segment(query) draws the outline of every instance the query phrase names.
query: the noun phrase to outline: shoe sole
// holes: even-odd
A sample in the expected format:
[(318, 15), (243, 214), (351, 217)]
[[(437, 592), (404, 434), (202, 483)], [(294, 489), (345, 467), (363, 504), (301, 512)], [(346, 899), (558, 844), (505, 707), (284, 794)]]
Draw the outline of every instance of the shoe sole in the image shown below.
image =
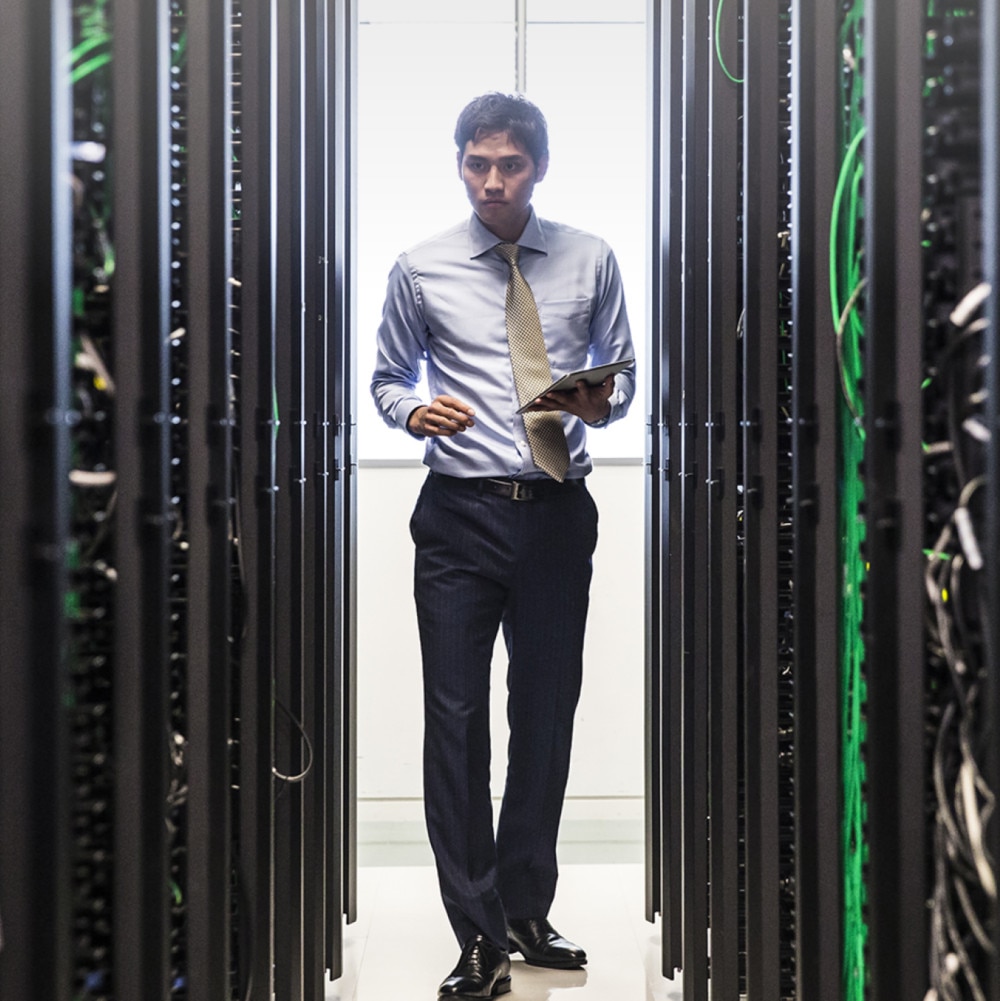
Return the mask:
[[(511, 976), (506, 976), (497, 981), (494, 985), (489, 997), (494, 997), (511, 992)], [(453, 999), (453, 1001), (484, 1001), (484, 995), (456, 994), (451, 994), (443, 995), (439, 994), (439, 999)]]
[(529, 958), (512, 942), (508, 942), (508, 951), (510, 955), (518, 954), (524, 956), (524, 962), (528, 965), (542, 968), (555, 969), (579, 969), (586, 965), (587, 961), (587, 957), (577, 960), (547, 961)]
[(554, 962), (547, 962), (525, 958), (524, 961), (526, 965), (543, 968), (570, 970), (583, 968), (586, 964), (586, 959), (576, 961)]

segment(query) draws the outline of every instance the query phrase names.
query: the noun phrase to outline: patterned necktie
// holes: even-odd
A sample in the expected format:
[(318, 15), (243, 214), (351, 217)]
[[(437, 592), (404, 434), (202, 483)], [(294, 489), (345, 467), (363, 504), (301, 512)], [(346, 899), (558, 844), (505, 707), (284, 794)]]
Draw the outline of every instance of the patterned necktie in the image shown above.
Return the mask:
[[(496, 249), (511, 267), (506, 296), (506, 319), (510, 356), (518, 398), (522, 406), (539, 396), (552, 383), (552, 375), (536, 305), (533, 295), (518, 266), (519, 247), (515, 244), (499, 243)], [(535, 466), (562, 483), (569, 466), (569, 454), (560, 412), (540, 412), (523, 414), (529, 446)]]

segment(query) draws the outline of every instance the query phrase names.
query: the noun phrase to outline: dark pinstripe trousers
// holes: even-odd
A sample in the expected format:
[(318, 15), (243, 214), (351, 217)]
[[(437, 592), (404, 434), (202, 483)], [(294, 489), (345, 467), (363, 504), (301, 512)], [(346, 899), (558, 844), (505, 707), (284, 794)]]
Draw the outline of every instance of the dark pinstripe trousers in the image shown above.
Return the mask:
[[(581, 687), (582, 655), (593, 552), (597, 536), (597, 509), (583, 482), (531, 501), (516, 501), (481, 491), (475, 481), (460, 481), (430, 473), (422, 489), (409, 526), (416, 547), (415, 594), (423, 663), (424, 695), (424, 790), (427, 825), (447, 914), (460, 944), (480, 932), (506, 949), (506, 918), (546, 917), (553, 899), (557, 878), (556, 841), (568, 772), (574, 715)], [(508, 653), (507, 708), (510, 729), (506, 780), (499, 819), (494, 835), (490, 782), (490, 668), (495, 639), (502, 627)]]

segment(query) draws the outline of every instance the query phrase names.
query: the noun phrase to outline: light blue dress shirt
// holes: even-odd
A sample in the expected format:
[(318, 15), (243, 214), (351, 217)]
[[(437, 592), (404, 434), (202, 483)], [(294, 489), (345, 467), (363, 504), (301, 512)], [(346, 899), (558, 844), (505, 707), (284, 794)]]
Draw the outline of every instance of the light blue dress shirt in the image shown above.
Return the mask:
[[(424, 462), (431, 470), (452, 476), (533, 479), (547, 476), (533, 464), (515, 388), (507, 339), (505, 305), (509, 268), (494, 249), (500, 241), (474, 215), (468, 220), (400, 255), (390, 273), (371, 392), (384, 421), (405, 430), (412, 411), (429, 402), (415, 393), (424, 361), (431, 397), (448, 394), (474, 409), (475, 427), (452, 437), (426, 437)], [(538, 218), (533, 211), (519, 241), (519, 266), (535, 297), (553, 376), (634, 356), (619, 270), (611, 248), (597, 236)], [(570, 456), (568, 479), (584, 476), (593, 468), (586, 446), (586, 425), (578, 417), (562, 413)], [(635, 393), (634, 365), (616, 376), (608, 423), (623, 417)]]

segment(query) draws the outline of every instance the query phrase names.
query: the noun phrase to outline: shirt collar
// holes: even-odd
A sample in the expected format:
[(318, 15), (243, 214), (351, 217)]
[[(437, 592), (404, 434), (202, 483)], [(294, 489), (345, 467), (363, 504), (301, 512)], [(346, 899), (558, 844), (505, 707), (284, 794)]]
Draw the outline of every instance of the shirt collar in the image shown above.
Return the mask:
[[(473, 212), (469, 225), (470, 258), (474, 259), (492, 250), (501, 242), (494, 233), (487, 229), (477, 215)], [(518, 246), (546, 254), (547, 248), (544, 231), (541, 223), (532, 206), (529, 218), (521, 235), (517, 241)]]

